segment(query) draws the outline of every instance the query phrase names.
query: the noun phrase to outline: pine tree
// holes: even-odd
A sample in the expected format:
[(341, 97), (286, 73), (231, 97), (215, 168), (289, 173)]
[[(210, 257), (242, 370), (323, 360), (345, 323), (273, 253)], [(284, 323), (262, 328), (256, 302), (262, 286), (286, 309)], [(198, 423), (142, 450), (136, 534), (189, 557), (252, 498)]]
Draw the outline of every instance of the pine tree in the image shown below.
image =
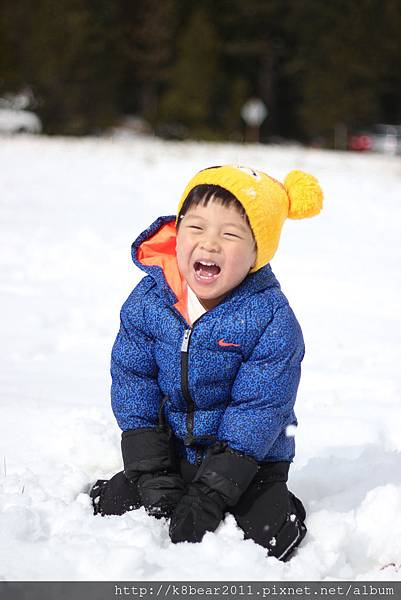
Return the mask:
[(119, 5), (119, 29), (116, 41), (120, 54), (120, 59), (124, 67), (124, 74), (120, 86), (121, 94), (120, 101), (127, 111), (136, 111), (154, 123), (157, 115), (160, 89), (167, 77), (166, 66), (171, 59), (173, 44), (173, 33), (176, 26), (176, 13), (174, 0), (137, 0), (133, 2), (129, 0), (122, 0)]
[(161, 118), (168, 121), (178, 121), (191, 128), (194, 134), (208, 137), (213, 136), (212, 127), (213, 123), (214, 105), (218, 72), (217, 37), (214, 25), (205, 9), (201, 6), (196, 6), (186, 22), (179, 32), (176, 53), (176, 58), (169, 72), (168, 88), (161, 101)]
[(306, 0), (302, 3), (292, 3), (289, 15), (289, 26), (296, 40), (296, 51), (287, 66), (288, 73), (296, 81), (300, 92), (297, 110), (299, 120), (302, 124), (304, 132), (310, 136), (324, 134), (331, 144), (334, 129), (338, 123), (351, 124), (373, 122), (380, 118), (381, 113), (380, 92), (380, 75), (383, 56), (382, 47), (386, 37), (386, 29), (383, 18), (383, 3), (376, 0), (361, 0), (361, 2), (351, 2), (344, 0), (334, 0), (329, 3), (322, 3), (315, 0)]

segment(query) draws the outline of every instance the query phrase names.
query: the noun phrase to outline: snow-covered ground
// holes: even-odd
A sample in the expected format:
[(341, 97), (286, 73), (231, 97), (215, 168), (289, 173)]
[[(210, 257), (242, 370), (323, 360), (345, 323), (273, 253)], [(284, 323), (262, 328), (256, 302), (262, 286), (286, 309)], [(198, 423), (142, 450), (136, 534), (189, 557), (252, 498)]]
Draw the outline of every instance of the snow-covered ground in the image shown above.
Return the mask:
[[(400, 158), (354, 155), (295, 148), (256, 146), (169, 143), (153, 140), (126, 141), (23, 138), (0, 138), (0, 283), (2, 359), (0, 365), (0, 580), (248, 580), (401, 579), (401, 526), (400, 271), (401, 165)], [(143, 509), (118, 517), (94, 518), (87, 492), (96, 478), (106, 478), (121, 468), (120, 434), (109, 405), (109, 355), (118, 327), (120, 306), (142, 275), (131, 265), (130, 244), (159, 214), (173, 214), (186, 181), (200, 168), (227, 162), (249, 165), (281, 178), (293, 167), (311, 171), (318, 177), (325, 191), (325, 207), (319, 218), (285, 223), (281, 244), (272, 266), (301, 323), (307, 347), (297, 405), (297, 454), (290, 473), (289, 487), (305, 501), (309, 534), (289, 564), (265, 557), (265, 551), (251, 541), (244, 541), (232, 517), (199, 545), (170, 544), (166, 523), (147, 516)]]

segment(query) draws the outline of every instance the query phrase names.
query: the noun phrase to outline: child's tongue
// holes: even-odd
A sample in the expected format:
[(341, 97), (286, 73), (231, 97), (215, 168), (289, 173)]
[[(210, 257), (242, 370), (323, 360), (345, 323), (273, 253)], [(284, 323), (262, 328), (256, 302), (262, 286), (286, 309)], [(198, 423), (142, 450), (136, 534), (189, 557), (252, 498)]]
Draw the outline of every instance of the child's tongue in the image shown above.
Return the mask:
[(199, 262), (195, 262), (195, 269), (196, 273), (202, 277), (212, 277), (216, 275), (220, 272), (220, 268), (216, 265), (204, 265)]

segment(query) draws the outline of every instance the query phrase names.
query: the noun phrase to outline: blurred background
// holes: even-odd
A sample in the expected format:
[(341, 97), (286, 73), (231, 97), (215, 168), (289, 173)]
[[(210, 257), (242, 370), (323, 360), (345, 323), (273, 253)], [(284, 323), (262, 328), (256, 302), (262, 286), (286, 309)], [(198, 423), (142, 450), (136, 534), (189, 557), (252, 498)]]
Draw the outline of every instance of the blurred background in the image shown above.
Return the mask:
[(148, 135), (171, 139), (276, 143), (297, 143), (328, 148), (401, 153), (401, 0), (299, 0), (205, 0), (201, 2), (190, 0), (35, 0), (1, 0), (0, 12), (0, 133), (41, 132), (51, 135)]

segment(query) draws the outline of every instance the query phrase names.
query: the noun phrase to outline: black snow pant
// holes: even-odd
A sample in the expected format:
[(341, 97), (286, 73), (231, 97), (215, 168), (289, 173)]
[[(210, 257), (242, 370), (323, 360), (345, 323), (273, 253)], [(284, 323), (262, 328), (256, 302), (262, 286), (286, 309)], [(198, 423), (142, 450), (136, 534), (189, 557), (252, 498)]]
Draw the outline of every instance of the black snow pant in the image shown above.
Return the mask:
[[(287, 489), (288, 470), (290, 462), (276, 462), (262, 463), (255, 477), (236, 505), (229, 508), (229, 512), (234, 516), (239, 527), (243, 530), (245, 539), (251, 539), (268, 550), (268, 556), (274, 556), (281, 560), (288, 560), (305, 535), (307, 530), (304, 521), (306, 516), (304, 507), (301, 501)], [(128, 482), (122, 471), (109, 480), (99, 480), (92, 489), (91, 494), (95, 514), (108, 515), (122, 514), (126, 512), (140, 507), (141, 503), (136, 485)], [(186, 483), (190, 483), (197, 472), (196, 466), (182, 460), (180, 464), (180, 474)]]

